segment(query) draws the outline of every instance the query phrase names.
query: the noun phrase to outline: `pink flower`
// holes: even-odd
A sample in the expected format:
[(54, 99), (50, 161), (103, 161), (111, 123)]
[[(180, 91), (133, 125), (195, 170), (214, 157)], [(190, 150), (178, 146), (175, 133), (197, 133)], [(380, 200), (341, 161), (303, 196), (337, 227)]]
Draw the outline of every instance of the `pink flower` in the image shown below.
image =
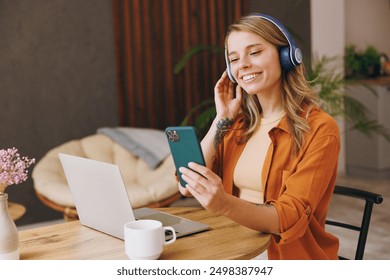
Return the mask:
[(21, 157), (16, 148), (9, 148), (7, 149), (1, 149), (0, 152), (0, 194), (4, 193), (5, 188), (10, 185), (14, 184), (18, 184), (23, 182), (27, 180), (28, 176), (28, 169), (31, 165), (35, 163), (35, 158), (30, 159), (27, 157)]

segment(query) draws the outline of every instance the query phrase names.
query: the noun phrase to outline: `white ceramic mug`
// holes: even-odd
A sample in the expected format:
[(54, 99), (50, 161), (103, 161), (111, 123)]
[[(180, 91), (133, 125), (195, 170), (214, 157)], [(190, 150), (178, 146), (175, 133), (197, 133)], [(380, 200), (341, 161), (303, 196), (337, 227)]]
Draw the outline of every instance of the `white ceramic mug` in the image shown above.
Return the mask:
[[(176, 239), (176, 234), (174, 228), (167, 226), (164, 227), (160, 221), (152, 220), (136, 220), (138, 221), (129, 222), (124, 225), (124, 229), (125, 249), (126, 254), (130, 259), (139, 260), (151, 260), (158, 259), (163, 251), (163, 246), (173, 243)], [(165, 241), (165, 231), (172, 231), (172, 239)]]

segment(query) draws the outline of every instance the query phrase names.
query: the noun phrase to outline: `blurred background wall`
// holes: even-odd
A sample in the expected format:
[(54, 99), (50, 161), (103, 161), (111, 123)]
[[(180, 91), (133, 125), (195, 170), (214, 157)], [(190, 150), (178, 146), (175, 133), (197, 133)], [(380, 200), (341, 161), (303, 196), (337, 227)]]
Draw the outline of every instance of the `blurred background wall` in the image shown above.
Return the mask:
[[(36, 0), (32, 1), (20, 0), (0, 0), (0, 121), (1, 125), (0, 136), (0, 148), (16, 147), (22, 155), (34, 157), (38, 160), (51, 148), (71, 139), (78, 138), (94, 133), (97, 128), (104, 126), (114, 126), (118, 124), (117, 88), (115, 58), (115, 45), (112, 20), (112, 0), (51, 0)], [(52, 212), (37, 202), (33, 191), (31, 178), (23, 184), (10, 186), (7, 190), (10, 201), (18, 201), (27, 208), (27, 216), (42, 209)], [(57, 213), (53, 213), (53, 217), (58, 217)], [(24, 223), (23, 217), (19, 222)]]

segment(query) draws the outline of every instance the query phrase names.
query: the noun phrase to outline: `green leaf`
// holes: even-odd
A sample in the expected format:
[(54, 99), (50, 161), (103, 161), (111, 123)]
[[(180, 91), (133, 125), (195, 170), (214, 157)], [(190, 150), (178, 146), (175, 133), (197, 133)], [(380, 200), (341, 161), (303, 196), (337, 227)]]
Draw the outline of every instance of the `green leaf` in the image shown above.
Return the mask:
[(215, 106), (214, 105), (208, 108), (196, 118), (195, 125), (200, 131), (203, 131), (207, 129), (214, 118), (215, 118), (216, 112)]
[(180, 125), (182, 126), (186, 126), (189, 125), (189, 119), (198, 111), (202, 108), (207, 106), (208, 107), (214, 107), (214, 100), (212, 99), (206, 99), (199, 104), (192, 108), (188, 113), (183, 120)]
[(185, 54), (184, 54), (180, 60), (174, 67), (174, 74), (177, 74), (181, 72), (189, 60), (193, 57), (203, 52), (211, 52), (215, 53), (223, 51), (224, 49), (220, 47), (207, 45), (199, 45), (191, 47)]

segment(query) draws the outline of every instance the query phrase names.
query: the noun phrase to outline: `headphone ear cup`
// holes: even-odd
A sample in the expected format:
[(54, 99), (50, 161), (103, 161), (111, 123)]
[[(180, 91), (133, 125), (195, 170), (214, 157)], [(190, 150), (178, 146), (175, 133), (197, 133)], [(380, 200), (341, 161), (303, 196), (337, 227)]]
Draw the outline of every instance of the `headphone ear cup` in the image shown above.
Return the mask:
[(290, 59), (289, 48), (289, 47), (285, 46), (287, 47), (282, 47), (279, 52), (279, 56), (281, 65), (284, 70), (289, 71), (294, 68), (294, 66)]

